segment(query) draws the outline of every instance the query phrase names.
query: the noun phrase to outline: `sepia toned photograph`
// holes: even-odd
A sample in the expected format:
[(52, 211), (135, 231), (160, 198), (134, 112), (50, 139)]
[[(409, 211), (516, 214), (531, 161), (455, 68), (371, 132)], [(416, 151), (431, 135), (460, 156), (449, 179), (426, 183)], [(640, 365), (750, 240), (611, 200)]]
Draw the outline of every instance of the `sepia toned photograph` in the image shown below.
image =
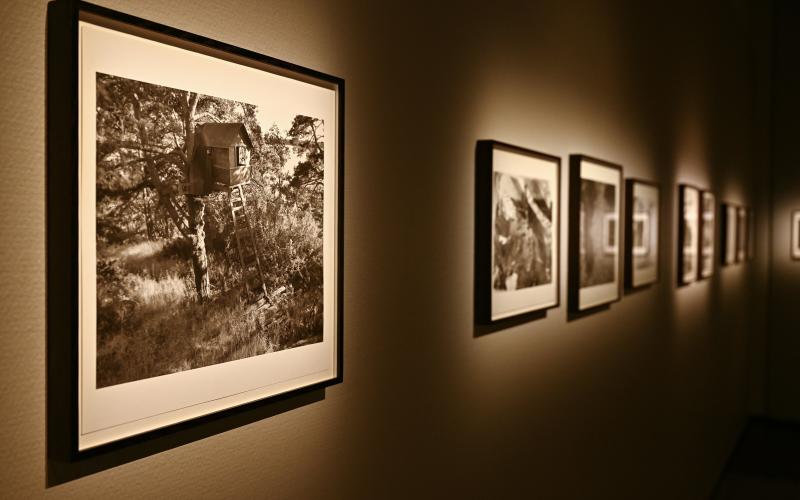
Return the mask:
[(800, 210), (793, 210), (791, 217), (791, 228), (790, 232), (791, 250), (791, 258), (795, 260), (800, 260)]
[(722, 205), (721, 214), (721, 229), (722, 237), (721, 256), (721, 261), (724, 266), (729, 266), (736, 263), (737, 244), (738, 214), (737, 206), (727, 203)]
[(679, 256), (678, 270), (679, 274), (679, 284), (685, 285), (696, 281), (698, 273), (699, 227), (700, 203), (699, 189), (686, 185), (680, 185), (680, 197)]
[(581, 183), (581, 220), (580, 247), (581, 251), (580, 266), (580, 287), (584, 288), (602, 284), (612, 283), (615, 279), (617, 250), (616, 209), (616, 185), (584, 179)]
[(96, 74), (97, 104), (96, 240), (97, 252), (97, 386), (102, 387), (178, 372), (315, 343), (322, 341), (322, 228), (325, 127), (321, 119), (302, 115), (269, 115), (255, 105), (100, 73)]
[(627, 179), (626, 184), (626, 212), (627, 216), (626, 241), (626, 285), (630, 288), (635, 288), (654, 283), (658, 278), (659, 250), (658, 245), (659, 237), (659, 187), (655, 184), (649, 182), (632, 179)]
[(553, 232), (553, 205), (549, 185), (547, 181), (514, 176), (501, 172), (496, 172), (494, 180), (495, 198), (497, 202), (494, 217), (494, 250), (493, 289), (498, 290), (516, 290), (551, 283), (553, 270), (552, 246)]
[(278, 61), (249, 60), (248, 66), (224, 60), (224, 51), (207, 54), (166, 44), (177, 40), (166, 34), (153, 40), (119, 30), (128, 26), (100, 18), (94, 23), (79, 21), (79, 94), (78, 226), (79, 365), (78, 448), (82, 450), (222, 410), (318, 384), (329, 385), (340, 381), (338, 352), (341, 341), (339, 283), (341, 175), (339, 100), (340, 79), (322, 74), (307, 75)]
[[(622, 236), (622, 168), (618, 165), (582, 155), (570, 155), (570, 221), (569, 232), (570, 236), (569, 267), (569, 303), (571, 312), (585, 311), (618, 300), (621, 295), (621, 278), (620, 271), (623, 256), (620, 252)], [(648, 223), (641, 220), (642, 227)]]
[(650, 214), (646, 211), (634, 212), (632, 223), (632, 238), (631, 242), (633, 255), (638, 258), (637, 267), (646, 267), (653, 262), (650, 253), (649, 238), (651, 233), (650, 226)]
[(716, 202), (714, 194), (708, 191), (703, 191), (701, 196), (702, 204), (700, 227), (701, 236), (700, 239), (700, 278), (707, 278), (713, 275), (715, 258), (715, 232)]
[(736, 262), (740, 263), (745, 261), (746, 257), (748, 229), (747, 224), (747, 210), (743, 207), (738, 207), (737, 210), (736, 221), (737, 225), (736, 236)]
[(747, 209), (747, 229), (748, 233), (747, 238), (746, 259), (751, 260), (755, 258), (756, 248), (756, 222), (755, 213), (753, 209)]
[(490, 322), (555, 306), (558, 302), (558, 198), (560, 160), (556, 157), (495, 141), (485, 140), (477, 143), (477, 207), (476, 234), (477, 242), (476, 311), (481, 322)]

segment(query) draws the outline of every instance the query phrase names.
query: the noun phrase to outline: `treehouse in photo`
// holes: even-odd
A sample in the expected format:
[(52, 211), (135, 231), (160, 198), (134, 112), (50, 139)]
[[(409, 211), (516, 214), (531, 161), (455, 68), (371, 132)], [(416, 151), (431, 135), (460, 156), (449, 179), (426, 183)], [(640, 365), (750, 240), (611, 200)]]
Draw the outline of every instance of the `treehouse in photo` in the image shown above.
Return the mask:
[(250, 158), (250, 150), (254, 146), (243, 123), (204, 123), (196, 126), (195, 131), (195, 145), (193, 159), (190, 166), (186, 188), (186, 194), (197, 196), (203, 196), (215, 191), (226, 191), (231, 187), (249, 182), (251, 177), (249, 164)]

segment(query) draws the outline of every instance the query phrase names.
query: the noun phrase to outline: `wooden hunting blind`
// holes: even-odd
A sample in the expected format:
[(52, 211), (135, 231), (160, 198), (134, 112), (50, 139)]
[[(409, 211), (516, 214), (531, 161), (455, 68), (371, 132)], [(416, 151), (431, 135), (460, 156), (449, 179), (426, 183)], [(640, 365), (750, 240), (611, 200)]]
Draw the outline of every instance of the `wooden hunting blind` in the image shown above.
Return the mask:
[(195, 146), (185, 189), (186, 195), (203, 196), (215, 191), (228, 191), (231, 187), (250, 182), (250, 150), (253, 146), (248, 133), (243, 123), (205, 123), (196, 125), (195, 132)]
[(251, 178), (250, 163), (250, 154), (253, 144), (243, 123), (203, 123), (195, 126), (195, 145), (185, 190), (185, 194), (193, 196), (204, 196), (216, 191), (227, 192), (233, 231), (242, 268), (243, 284), (248, 291), (258, 297), (255, 303), (259, 309), (267, 308), (269, 301), (263, 271), (258, 253), (257, 239), (249, 220), (247, 213), (244, 184), (249, 183)]

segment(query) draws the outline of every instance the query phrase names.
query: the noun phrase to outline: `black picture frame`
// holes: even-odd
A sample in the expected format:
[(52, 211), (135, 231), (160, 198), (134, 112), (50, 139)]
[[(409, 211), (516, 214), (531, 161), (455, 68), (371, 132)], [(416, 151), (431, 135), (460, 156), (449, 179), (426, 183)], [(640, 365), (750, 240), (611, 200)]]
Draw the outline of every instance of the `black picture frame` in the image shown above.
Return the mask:
[[(693, 236), (696, 240), (701, 240), (699, 231), (701, 224), (700, 220), (702, 212), (701, 204), (701, 196), (702, 190), (695, 186), (688, 184), (680, 184), (678, 188), (679, 192), (678, 201), (678, 212), (677, 281), (678, 286), (686, 286), (698, 280), (699, 276), (700, 251), (701, 247), (699, 241), (694, 241), (692, 246), (688, 247), (685, 245), (686, 239), (690, 237), (687, 233), (687, 221), (692, 214), (687, 212), (686, 207), (686, 203), (689, 198), (690, 193), (694, 193), (696, 200), (696, 206), (694, 211), (695, 233)], [(695, 258), (692, 268), (687, 270), (689, 264), (686, 260), (686, 253), (693, 245)]]
[[(711, 278), (716, 271), (716, 264), (717, 260), (714, 255), (717, 251), (716, 247), (717, 243), (717, 236), (716, 234), (718, 214), (717, 208), (716, 195), (711, 190), (700, 190), (700, 197), (699, 235), (698, 242), (699, 246), (698, 253), (698, 270), (697, 281), (704, 280)], [(711, 234), (710, 242), (711, 248), (710, 250), (711, 256), (708, 261), (709, 268), (708, 272), (704, 272), (704, 267), (706, 260), (704, 244), (706, 230), (708, 229), (709, 222), (705, 215), (706, 196), (710, 196), (711, 214), (710, 230)]]
[[(608, 308), (612, 304), (622, 299), (624, 283), (624, 232), (619, 221), (623, 221), (625, 197), (624, 191), (625, 187), (623, 180), (623, 167), (618, 164), (583, 154), (571, 154), (569, 158), (568, 257), (568, 307), (571, 319), (576, 319), (584, 315)], [(616, 227), (617, 242), (616, 263), (617, 268), (613, 288), (615, 293), (603, 299), (593, 301), (589, 304), (582, 304), (580, 295), (581, 289), (580, 244), (581, 226), (581, 190), (584, 161), (604, 168), (613, 170), (616, 178), (615, 188), (618, 202), (618, 208), (615, 213), (617, 222)]]
[[(625, 201), (624, 205), (625, 215), (625, 242), (624, 263), (625, 289), (632, 290), (650, 287), (659, 282), (661, 273), (660, 264), (661, 257), (660, 252), (661, 243), (660, 238), (661, 214), (661, 192), (660, 183), (636, 178), (628, 178), (625, 182)], [(658, 200), (656, 208), (657, 218), (655, 229), (650, 229), (655, 235), (656, 244), (655, 275), (652, 279), (637, 283), (634, 274), (634, 215), (635, 203), (634, 196), (637, 185), (656, 189)]]
[(790, 260), (800, 261), (800, 209), (796, 209), (791, 212), (790, 223), (790, 229), (789, 233), (790, 237)]
[[(232, 428), (262, 418), (323, 399), (325, 388), (342, 382), (344, 373), (344, 233), (345, 81), (341, 78), (198, 35), (78, 0), (56, 0), (48, 4), (47, 27), (47, 338), (47, 416), (48, 484), (56, 484)], [(79, 79), (79, 21), (87, 19), (104, 27), (199, 52), (219, 59), (257, 68), (272, 67), (275, 73), (306, 82), (320, 82), (336, 90), (336, 102), (335, 207), (334, 273), (335, 315), (333, 332), (335, 375), (325, 380), (171, 423), (84, 449), (78, 445), (79, 394), (79, 301), (77, 292), (80, 278), (78, 267), (79, 216), (78, 149), (79, 142), (78, 105)]]
[(728, 267), (736, 264), (737, 228), (738, 207), (735, 204), (724, 202), (721, 206), (719, 214), (720, 216), (720, 227), (719, 250), (720, 262), (723, 267)]
[(744, 263), (747, 259), (747, 252), (749, 232), (748, 227), (747, 209), (743, 206), (737, 206), (737, 216), (736, 220), (737, 224), (736, 263)]
[(747, 208), (747, 236), (746, 259), (747, 261), (751, 261), (755, 259), (756, 247), (756, 224), (755, 211), (751, 208)]
[[(559, 256), (560, 244), (561, 172), (561, 158), (555, 156), (495, 140), (479, 140), (476, 145), (475, 211), (475, 319), (477, 324), (492, 325), (504, 324), (510, 321), (531, 320), (543, 317), (547, 310), (558, 307), (560, 303), (560, 260)], [(492, 271), (493, 267), (494, 209), (493, 191), (495, 168), (494, 155), (497, 150), (518, 155), (522, 158), (532, 158), (552, 164), (555, 185), (551, 191), (553, 197), (552, 206), (554, 211), (551, 229), (553, 238), (552, 245), (552, 264), (555, 272), (552, 276), (552, 283), (554, 294), (552, 301), (533, 304), (523, 310), (497, 314), (493, 314), (493, 282)]]

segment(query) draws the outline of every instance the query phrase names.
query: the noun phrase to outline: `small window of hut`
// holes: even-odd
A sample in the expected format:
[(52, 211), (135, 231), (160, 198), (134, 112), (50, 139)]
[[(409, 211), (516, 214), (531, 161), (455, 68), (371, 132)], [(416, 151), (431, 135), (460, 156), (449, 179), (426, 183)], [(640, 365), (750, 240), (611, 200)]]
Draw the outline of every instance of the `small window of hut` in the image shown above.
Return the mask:
[(237, 166), (243, 166), (247, 165), (247, 148), (244, 146), (237, 146), (236, 148)]

